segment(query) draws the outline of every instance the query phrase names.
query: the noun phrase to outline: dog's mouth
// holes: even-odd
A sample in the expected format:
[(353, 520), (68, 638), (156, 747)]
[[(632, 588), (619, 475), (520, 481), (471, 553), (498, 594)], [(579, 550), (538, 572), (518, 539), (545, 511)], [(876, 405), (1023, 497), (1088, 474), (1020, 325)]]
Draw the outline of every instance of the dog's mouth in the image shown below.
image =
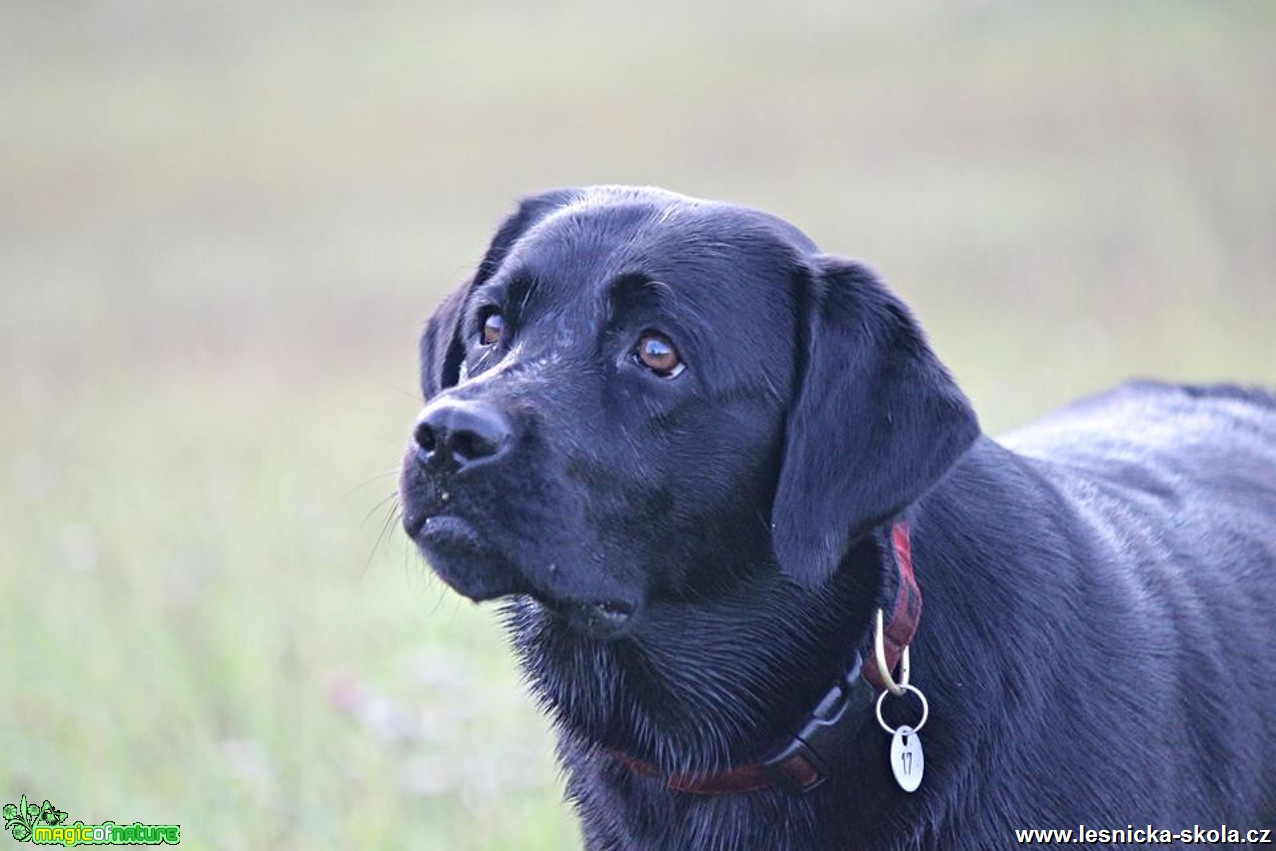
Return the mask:
[(633, 604), (618, 600), (605, 600), (584, 602), (576, 601), (548, 601), (537, 597), (541, 606), (554, 617), (586, 636), (597, 639), (613, 639), (624, 635), (633, 622), (636, 608)]
[(477, 602), (504, 597), (526, 595), (536, 602), (550, 617), (586, 637), (599, 640), (619, 638), (632, 628), (639, 606), (633, 602), (608, 596), (597, 598), (568, 596), (540, 587), (541, 583), (529, 582), (515, 565), (485, 544), (481, 533), (466, 519), (452, 514), (429, 514), (411, 517), (405, 526), (441, 578), (460, 593)]
[(467, 545), (472, 548), (478, 548), (478, 533), (468, 521), (455, 515), (423, 514), (406, 516), (404, 522), (405, 530), (412, 539), (421, 542), (444, 542), (459, 545)]

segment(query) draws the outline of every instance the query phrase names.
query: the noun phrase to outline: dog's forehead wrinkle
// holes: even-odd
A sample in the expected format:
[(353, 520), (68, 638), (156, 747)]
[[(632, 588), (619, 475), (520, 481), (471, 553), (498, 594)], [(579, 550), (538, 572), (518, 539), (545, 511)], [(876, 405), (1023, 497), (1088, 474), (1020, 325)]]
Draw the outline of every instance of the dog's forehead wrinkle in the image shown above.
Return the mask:
[(505, 259), (507, 263), (518, 259), (531, 247), (562, 246), (577, 261), (602, 249), (617, 256), (640, 256), (729, 257), (743, 251), (773, 248), (803, 254), (815, 251), (815, 245), (792, 225), (778, 218), (749, 208), (679, 198), (654, 202), (650, 197), (585, 197), (575, 203), (557, 208), (528, 229)]
[(696, 198), (656, 187), (638, 187), (600, 185), (582, 188), (575, 196), (571, 207), (577, 209), (604, 207), (611, 205), (642, 203), (653, 209), (652, 223), (660, 225), (690, 221), (697, 223), (712, 222), (736, 229), (768, 230), (776, 237), (792, 243), (806, 253), (815, 253), (819, 250), (814, 241), (795, 225), (782, 217), (758, 208), (727, 202)]

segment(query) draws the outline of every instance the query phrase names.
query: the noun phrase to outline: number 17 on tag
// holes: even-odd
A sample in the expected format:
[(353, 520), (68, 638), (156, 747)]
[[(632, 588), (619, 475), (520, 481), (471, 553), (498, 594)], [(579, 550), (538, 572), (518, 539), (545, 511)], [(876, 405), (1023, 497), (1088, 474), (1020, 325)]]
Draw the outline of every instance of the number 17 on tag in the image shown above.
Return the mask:
[(901, 726), (893, 734), (890, 752), (891, 767), (896, 780), (902, 790), (912, 793), (919, 787), (924, 769), (924, 757), (919, 736), (911, 727)]

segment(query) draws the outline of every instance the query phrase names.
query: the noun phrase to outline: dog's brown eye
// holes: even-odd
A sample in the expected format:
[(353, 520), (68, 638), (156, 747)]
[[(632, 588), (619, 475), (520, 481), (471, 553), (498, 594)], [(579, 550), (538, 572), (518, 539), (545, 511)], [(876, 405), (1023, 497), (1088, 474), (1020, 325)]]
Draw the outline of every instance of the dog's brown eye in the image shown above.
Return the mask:
[(501, 340), (503, 333), (503, 319), (500, 313), (494, 311), (488, 313), (482, 324), (481, 337), (483, 345), (491, 345)]
[(635, 357), (645, 366), (662, 377), (673, 378), (682, 372), (685, 368), (673, 343), (666, 337), (657, 333), (649, 332), (642, 336), (635, 351)]

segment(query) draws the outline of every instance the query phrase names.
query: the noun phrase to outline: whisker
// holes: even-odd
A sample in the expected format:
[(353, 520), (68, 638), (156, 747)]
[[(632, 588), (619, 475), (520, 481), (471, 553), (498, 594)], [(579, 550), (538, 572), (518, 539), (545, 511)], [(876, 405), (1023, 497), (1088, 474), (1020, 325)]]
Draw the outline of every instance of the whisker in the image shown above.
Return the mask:
[[(391, 492), (372, 506), (360, 522), (360, 526), (366, 524), (368, 520), (391, 500), (396, 499), (398, 495), (398, 491), (396, 490)], [(397, 501), (394, 507), (398, 508)]]
[(379, 473), (356, 485), (346, 492), (342, 494), (342, 498), (347, 498), (353, 495), (358, 491), (389, 476), (397, 476), (399, 472), (399, 468), (397, 466), (383, 472)]
[[(363, 566), (361, 577), (366, 575), (377, 552), (386, 541), (397, 520), (401, 517), (400, 507), (396, 499), (388, 508), (376, 539)], [(382, 500), (378, 507), (385, 504), (387, 500)], [(389, 498), (398, 497), (396, 493)]]
[(423, 403), (422, 402), (420, 390), (409, 390), (397, 385), (377, 383), (376, 386), (384, 390), (388, 390), (409, 397), (419, 404)]

